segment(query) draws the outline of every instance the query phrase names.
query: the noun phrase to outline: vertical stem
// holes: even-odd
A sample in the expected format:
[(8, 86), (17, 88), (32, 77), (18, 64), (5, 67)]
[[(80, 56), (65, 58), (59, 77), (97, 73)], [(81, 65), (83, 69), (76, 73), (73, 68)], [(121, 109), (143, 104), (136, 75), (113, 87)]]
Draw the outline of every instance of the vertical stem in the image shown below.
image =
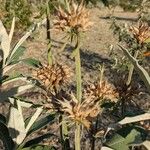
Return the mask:
[[(77, 89), (76, 88), (77, 94), (77, 98), (79, 103), (81, 103), (82, 93), (82, 89), (81, 85), (82, 87), (81, 72), (81, 66), (80, 51), (80, 36), (78, 33), (76, 46), (75, 53), (76, 54), (75, 57), (76, 73), (76, 77)], [(75, 150), (79, 150), (81, 149), (80, 144), (81, 136), (81, 132), (80, 128), (81, 128), (80, 124), (76, 123), (75, 136)]]
[(47, 55), (48, 60), (48, 64), (51, 65), (52, 65), (52, 57), (51, 44), (51, 40), (50, 27), (50, 18), (51, 14), (50, 16), (49, 4), (49, 0), (47, 2), (47, 9), (46, 13), (47, 21), (47, 37), (48, 45), (47, 43), (48, 49), (48, 57)]
[(82, 87), (81, 72), (81, 66), (80, 51), (80, 47), (79, 40), (80, 40), (78, 36), (78, 39), (75, 51), (76, 51), (75, 54), (76, 52), (75, 58), (76, 72), (76, 76), (77, 90), (76, 88), (77, 94), (77, 98), (79, 102), (80, 103), (81, 103), (82, 91)]
[(60, 133), (62, 145), (63, 146), (62, 149), (65, 150), (70, 150), (70, 146), (68, 134), (68, 130), (67, 125), (64, 121), (63, 119), (63, 115), (60, 115), (59, 120), (60, 124), (61, 122)]
[(80, 144), (80, 138), (81, 140), (80, 134), (81, 136), (80, 130), (81, 126), (77, 123), (76, 123), (75, 136), (75, 150), (80, 150), (81, 149)]

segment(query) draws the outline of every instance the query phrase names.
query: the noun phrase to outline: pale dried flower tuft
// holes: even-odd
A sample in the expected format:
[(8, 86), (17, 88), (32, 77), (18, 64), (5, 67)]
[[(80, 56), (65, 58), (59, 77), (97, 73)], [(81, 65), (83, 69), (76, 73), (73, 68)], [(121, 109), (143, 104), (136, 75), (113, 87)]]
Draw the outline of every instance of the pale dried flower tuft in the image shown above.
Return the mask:
[(56, 20), (54, 20), (54, 28), (60, 30), (64, 31), (65, 30), (75, 29), (77, 31), (85, 31), (93, 24), (89, 19), (89, 11), (84, 5), (82, 1), (80, 4), (77, 4), (72, 0), (68, 5), (69, 8), (67, 8), (65, 9), (60, 6), (57, 8), (56, 7), (57, 13)]
[(46, 89), (47, 90), (51, 90), (52, 92), (55, 88), (57, 90), (58, 88), (68, 82), (70, 77), (72, 76), (72, 73), (69, 67), (67, 66), (56, 63), (57, 64), (49, 65), (45, 65), (38, 69), (33, 71), (33, 77), (35, 77)]
[(62, 101), (63, 100), (59, 100), (59, 104), (61, 105), (61, 110), (65, 113), (67, 114), (69, 119), (73, 120), (74, 124), (76, 122), (82, 124), (87, 128), (90, 128), (91, 123), (91, 119), (95, 117), (99, 114), (100, 111), (99, 104), (97, 101), (93, 100), (93, 98), (89, 97), (86, 99), (84, 99), (80, 104), (74, 95), (72, 93), (71, 95), (71, 99), (70, 101), (65, 99)]
[(103, 82), (99, 82), (92, 84), (88, 85), (85, 91), (86, 95), (91, 95), (97, 98), (102, 99), (108, 99), (112, 101), (117, 101), (118, 95), (118, 94), (111, 84), (110, 84), (106, 81), (101, 81)]
[(140, 21), (141, 22), (139, 22), (137, 27), (133, 26), (130, 26), (129, 30), (130, 30), (138, 42), (138, 43), (143, 44), (149, 37), (150, 39), (150, 28), (148, 24)]

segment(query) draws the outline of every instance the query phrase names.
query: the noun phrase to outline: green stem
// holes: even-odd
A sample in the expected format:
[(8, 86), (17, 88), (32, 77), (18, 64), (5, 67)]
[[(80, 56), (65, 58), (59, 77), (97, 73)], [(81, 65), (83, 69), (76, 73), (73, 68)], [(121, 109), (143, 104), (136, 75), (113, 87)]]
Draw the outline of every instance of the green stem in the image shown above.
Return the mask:
[(77, 94), (77, 98), (79, 102), (80, 103), (81, 103), (82, 91), (82, 87), (81, 72), (81, 62), (80, 55), (80, 51), (79, 38), (76, 46), (75, 53), (76, 54), (75, 57), (76, 73), (76, 77), (77, 89), (76, 88)]
[[(76, 73), (76, 77), (77, 89), (76, 87), (77, 94), (77, 98), (79, 103), (81, 103), (82, 93), (82, 87), (81, 72), (81, 66), (80, 51), (80, 36), (78, 33), (77, 37), (77, 41), (75, 51), (74, 49), (75, 55), (75, 59)], [(75, 150), (79, 150), (81, 149), (80, 144), (81, 136), (81, 132), (80, 128), (81, 128), (80, 124), (76, 123), (75, 136)]]
[(51, 16), (48, 3), (50, 1), (47, 1), (47, 9), (46, 13), (47, 21), (47, 37), (48, 45), (47, 43), (48, 48), (47, 52), (48, 50), (48, 57), (47, 55), (48, 60), (48, 64), (51, 65), (52, 65), (52, 55), (51, 46), (52, 48), (51, 44), (52, 46), (51, 41), (50, 27), (50, 16)]
[(80, 138), (81, 140), (80, 134), (81, 136), (80, 130), (81, 126), (77, 123), (76, 123), (75, 136), (75, 150), (81, 150), (80, 143)]
[(70, 150), (70, 145), (69, 141), (68, 132), (67, 124), (64, 122), (63, 115), (60, 115), (59, 122), (61, 123), (60, 132), (61, 139), (62, 145), (63, 148), (61, 149), (66, 150)]

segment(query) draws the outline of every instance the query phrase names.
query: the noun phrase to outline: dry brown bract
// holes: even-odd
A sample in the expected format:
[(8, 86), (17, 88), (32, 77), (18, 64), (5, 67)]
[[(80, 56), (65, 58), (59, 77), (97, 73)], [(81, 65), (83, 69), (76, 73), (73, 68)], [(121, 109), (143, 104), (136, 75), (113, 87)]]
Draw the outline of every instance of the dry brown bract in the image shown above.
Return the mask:
[(89, 85), (87, 88), (85, 92), (86, 92), (86, 95), (91, 95), (97, 98), (104, 99), (108, 99), (112, 101), (116, 101), (118, 96), (118, 94), (114, 88), (113, 88), (111, 84), (110, 84), (106, 81), (102, 81), (104, 82), (101, 82)]
[(150, 39), (150, 28), (147, 23), (139, 22), (138, 25), (138, 27), (132, 26), (131, 25), (130, 30), (134, 36), (140, 44), (144, 43), (149, 37)]
[(86, 98), (88, 99), (83, 99), (85, 100), (81, 103), (78, 102), (78, 101), (72, 93), (71, 96), (71, 100), (69, 101), (65, 99), (63, 101), (59, 100), (59, 102), (62, 108), (62, 112), (63, 110), (67, 115), (68, 113), (68, 118), (72, 120), (73, 120), (74, 124), (75, 122), (83, 124), (86, 128), (89, 128), (91, 124), (91, 119), (97, 116), (100, 111), (99, 108), (99, 103), (92, 99), (94, 98), (90, 97)]
[(92, 25), (93, 23), (89, 21), (89, 10), (87, 10), (83, 4), (83, 2), (82, 1), (80, 5), (76, 4), (74, 1), (70, 1), (72, 2), (68, 3), (68, 7), (67, 9), (63, 9), (60, 5), (57, 9), (56, 7), (57, 11), (57, 18), (58, 19), (54, 20), (54, 28), (60, 30), (64, 31), (65, 30), (74, 29), (78, 31), (85, 31), (89, 28), (88, 27)]
[(68, 82), (71, 75), (72, 74), (69, 68), (69, 67), (62, 65), (61, 65), (57, 63), (58, 64), (48, 65), (42, 66), (42, 67), (38, 69), (33, 72), (33, 76), (48, 90), (54, 91), (52, 90), (57, 89), (65, 83), (67, 83)]

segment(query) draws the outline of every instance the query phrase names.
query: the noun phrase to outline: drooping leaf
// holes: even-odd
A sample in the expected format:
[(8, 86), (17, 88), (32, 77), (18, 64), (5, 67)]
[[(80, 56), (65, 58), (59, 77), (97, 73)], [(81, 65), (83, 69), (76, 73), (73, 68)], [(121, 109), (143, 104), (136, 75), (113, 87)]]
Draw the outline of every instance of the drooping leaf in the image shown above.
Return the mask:
[(41, 142), (45, 139), (47, 139), (53, 136), (54, 136), (54, 134), (48, 133), (47, 133), (43, 135), (35, 138), (31, 140), (26, 142), (24, 146), (25, 147), (29, 147), (33, 145), (39, 144)]
[(8, 57), (10, 50), (10, 42), (9, 37), (3, 24), (1, 21), (0, 19), (0, 41), (3, 53), (3, 67), (6, 60), (7, 56)]
[(138, 142), (141, 143), (144, 141), (145, 141), (146, 137), (146, 131), (145, 133), (144, 129), (132, 126), (126, 126), (128, 127), (124, 127), (119, 130), (106, 142), (106, 146), (107, 146), (116, 150), (129, 150), (129, 146), (132, 146), (130, 145)]
[(49, 123), (53, 121), (55, 118), (55, 114), (50, 114), (46, 116), (37, 121), (32, 125), (27, 134), (28, 135), (29, 135), (34, 132), (45, 126)]
[(15, 17), (13, 17), (12, 24), (11, 25), (11, 29), (9, 34), (9, 38), (10, 42), (11, 43), (14, 32), (15, 24)]
[(25, 59), (21, 60), (22, 62), (30, 66), (34, 67), (38, 67), (42, 66), (40, 61), (36, 59), (30, 58)]
[(3, 122), (1, 123), (6, 124), (6, 120), (5, 115), (4, 117), (1, 113), (0, 116), (0, 122)]
[(12, 150), (14, 146), (14, 144), (9, 134), (8, 128), (7, 128), (5, 124), (3, 124), (0, 120), (0, 140), (2, 140), (5, 150)]
[(7, 62), (7, 63), (12, 65), (13, 64), (17, 63), (19, 60), (19, 59), (23, 54), (26, 48), (22, 46), (20, 46), (9, 59)]
[(3, 86), (12, 82), (23, 79), (24, 80), (25, 80), (25, 76), (24, 78), (22, 74), (14, 74), (16, 75), (8, 76), (3, 76), (6, 78), (2, 79), (2, 82)]
[(146, 120), (150, 120), (150, 113), (148, 113), (150, 112), (146, 113), (132, 117), (126, 117), (122, 120), (118, 122), (119, 125), (123, 125), (127, 124), (141, 121)]
[(26, 131), (27, 133), (37, 119), (40, 115), (42, 113), (43, 109), (44, 108), (40, 107), (38, 108), (37, 109), (35, 113), (34, 113), (26, 127)]
[[(10, 112), (8, 123), (8, 127), (9, 127), (10, 134), (13, 139), (18, 145), (21, 144), (24, 139), (26, 135), (25, 126), (24, 120), (22, 112), (22, 110), (19, 100), (16, 101), (15, 98), (14, 101), (10, 101), (14, 103), (11, 103)], [(13, 98), (11, 98), (9, 99), (13, 99)]]
[(8, 59), (8, 62), (10, 62), (10, 59), (18, 49), (26, 40), (34, 31), (42, 25), (46, 23), (46, 19), (45, 19), (40, 22), (36, 24), (30, 29), (29, 30), (29, 31), (25, 33), (25, 34), (18, 42), (14, 47), (11, 52)]
[(133, 57), (129, 52), (128, 50), (123, 47), (119, 45), (119, 46), (123, 51), (124, 53), (128, 58), (134, 66), (139, 75), (145, 84), (147, 88), (149, 93), (150, 93), (150, 77), (148, 73), (143, 67), (139, 65), (138, 60)]

